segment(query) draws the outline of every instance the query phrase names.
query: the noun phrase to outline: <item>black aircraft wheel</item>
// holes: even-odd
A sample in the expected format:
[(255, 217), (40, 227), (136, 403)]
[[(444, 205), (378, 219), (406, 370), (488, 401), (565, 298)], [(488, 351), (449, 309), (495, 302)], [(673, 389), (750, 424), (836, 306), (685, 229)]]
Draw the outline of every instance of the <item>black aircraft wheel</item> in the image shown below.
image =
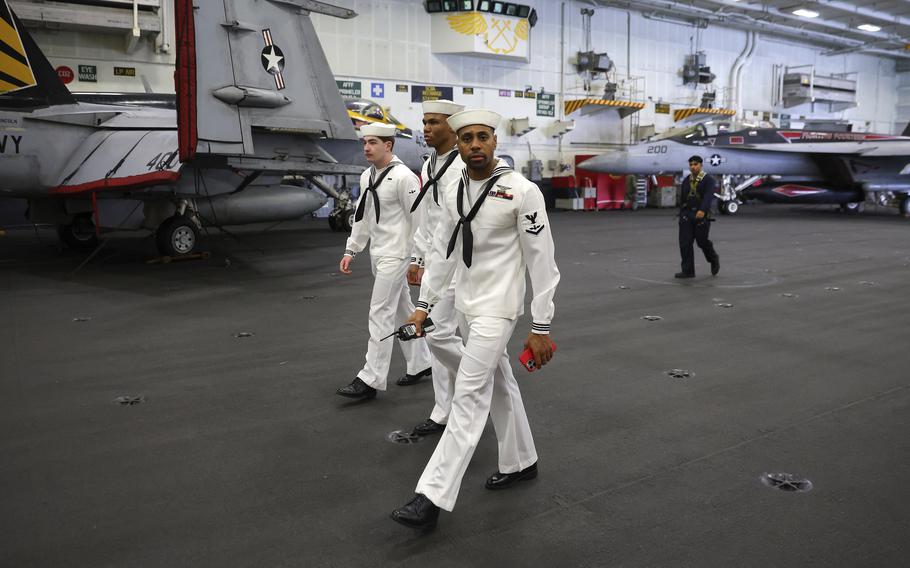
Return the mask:
[(351, 232), (354, 222), (355, 210), (347, 210), (339, 213), (340, 225), (340, 230), (347, 232)]
[(184, 216), (176, 215), (167, 219), (160, 225), (156, 234), (156, 242), (160, 253), (164, 256), (178, 257), (190, 254), (194, 251), (199, 240), (198, 229), (192, 220)]
[(732, 215), (737, 213), (739, 205), (736, 201), (730, 201), (726, 203), (726, 213)]
[(338, 223), (338, 219), (336, 215), (331, 213), (328, 217), (328, 223), (332, 231), (337, 231), (339, 230)]
[(863, 210), (863, 202), (854, 202), (852, 203), (847, 203), (841, 206), (844, 211), (850, 214), (860, 214)]
[(75, 250), (92, 250), (98, 246), (98, 238), (94, 222), (92, 221), (91, 214), (82, 214), (75, 216), (70, 224), (58, 225), (58, 234), (63, 243), (69, 248)]
[(902, 215), (906, 217), (910, 217), (910, 196), (906, 196), (899, 202), (899, 210)]

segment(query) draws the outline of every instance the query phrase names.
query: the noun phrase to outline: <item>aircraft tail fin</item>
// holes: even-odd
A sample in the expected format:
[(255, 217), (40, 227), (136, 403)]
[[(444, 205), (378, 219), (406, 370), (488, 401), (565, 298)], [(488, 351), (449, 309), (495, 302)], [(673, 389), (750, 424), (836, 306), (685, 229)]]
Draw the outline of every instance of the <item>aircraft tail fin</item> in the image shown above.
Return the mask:
[(181, 161), (201, 154), (225, 157), (234, 166), (242, 159), (245, 167), (258, 162), (263, 168), (290, 169), (289, 164), (333, 160), (318, 148), (320, 139), (356, 141), (356, 134), (309, 16), (311, 11), (347, 18), (355, 16), (354, 12), (312, 0), (261, 0), (255, 3), (244, 0), (176, 0), (178, 124)]
[(30, 109), (62, 104), (71, 104), (76, 102), (51, 65), (9, 6), (7, 0), (0, 0), (0, 108), (9, 109)]

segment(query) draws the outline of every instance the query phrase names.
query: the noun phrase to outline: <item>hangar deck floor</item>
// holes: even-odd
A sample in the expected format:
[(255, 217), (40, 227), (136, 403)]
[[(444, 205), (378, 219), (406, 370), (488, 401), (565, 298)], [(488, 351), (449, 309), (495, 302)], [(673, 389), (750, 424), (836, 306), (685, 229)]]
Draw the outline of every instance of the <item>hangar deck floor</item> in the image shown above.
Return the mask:
[[(367, 259), (359, 258), (352, 278), (335, 274), (345, 237), (314, 221), (266, 234), (243, 233), (243, 243), (213, 237), (212, 260), (145, 266), (153, 243), (133, 238), (110, 243), (84, 270), (66, 278), (82, 257), (58, 252), (51, 232), (13, 232), (0, 239), (0, 467), (0, 565), (12, 567), (239, 566), (630, 566), (904, 566), (910, 549), (910, 375), (907, 370), (910, 313), (904, 299), (910, 279), (910, 225), (894, 215), (846, 216), (821, 210), (747, 206), (738, 218), (722, 218), (711, 230), (724, 266), (713, 280), (699, 254), (695, 281), (673, 281), (679, 263), (672, 213), (551, 214), (562, 276), (553, 335), (560, 348), (551, 366), (531, 376), (517, 369), (540, 456), (540, 477), (504, 492), (485, 491), (482, 483), (496, 468), (495, 442), (489, 425), (467, 472), (455, 512), (442, 514), (437, 532), (422, 536), (389, 520), (388, 513), (407, 500), (436, 441), (394, 445), (385, 436), (427, 417), (431, 404), (430, 383), (391, 389), (367, 404), (351, 404), (332, 393), (359, 369), (365, 345), (370, 279)], [(759, 482), (764, 472), (791, 472), (812, 480), (810, 493), (782, 492)], [(528, 326), (524, 318), (510, 345), (515, 356)], [(121, 406), (112, 401), (121, 396), (145, 396), (141, 405)], [(664, 373), (674, 367), (695, 373), (685, 380)], [(392, 377), (404, 370), (395, 354)]]

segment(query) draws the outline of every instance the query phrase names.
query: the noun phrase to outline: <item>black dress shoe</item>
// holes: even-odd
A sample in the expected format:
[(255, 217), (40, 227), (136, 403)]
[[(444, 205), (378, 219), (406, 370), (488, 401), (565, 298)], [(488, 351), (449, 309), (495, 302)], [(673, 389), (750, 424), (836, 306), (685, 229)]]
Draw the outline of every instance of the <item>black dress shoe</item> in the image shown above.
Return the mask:
[(435, 504), (422, 494), (416, 494), (414, 498), (407, 504), (395, 510), (391, 513), (391, 518), (399, 523), (412, 528), (427, 529), (432, 529), (436, 526), (440, 509)]
[(432, 371), (430, 367), (414, 375), (407, 374), (397, 380), (396, 384), (400, 386), (407, 386), (415, 384), (420, 381), (420, 379), (426, 376), (431, 376)]
[(376, 397), (377, 390), (368, 385), (358, 377), (349, 384), (337, 390), (336, 393), (341, 396), (357, 399), (371, 399)]
[(444, 431), (446, 427), (444, 424), (439, 424), (429, 418), (415, 426), (411, 433), (420, 436), (425, 436), (440, 433)]
[(680, 272), (674, 275), (675, 278), (681, 279), (690, 278), (694, 278), (696, 274), (692, 273)]
[(720, 269), (719, 256), (717, 254), (711, 262), (711, 272), (712, 276), (716, 276), (718, 273)]
[(511, 486), (520, 481), (536, 478), (538, 473), (537, 462), (518, 472), (504, 474), (498, 472), (492, 475), (486, 482), (485, 487), (490, 490), (503, 489)]

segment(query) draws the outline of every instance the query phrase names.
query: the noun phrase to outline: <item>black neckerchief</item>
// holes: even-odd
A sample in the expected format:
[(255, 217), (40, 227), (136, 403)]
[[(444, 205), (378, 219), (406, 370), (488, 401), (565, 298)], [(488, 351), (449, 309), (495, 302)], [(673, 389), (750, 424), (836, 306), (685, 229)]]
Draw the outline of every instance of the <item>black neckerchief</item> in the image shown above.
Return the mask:
[(422, 187), (410, 210), (413, 213), (418, 207), (420, 203), (426, 194), (431, 185), (433, 189), (433, 198), (435, 203), (439, 205), (438, 192), (438, 182), (458, 155), (457, 149), (453, 149), (438, 173), (435, 170), (436, 163), (438, 155), (435, 152), (431, 158), (428, 170), (428, 179)]
[(463, 171), (458, 187), (457, 198), (457, 209), (460, 218), (449, 240), (446, 258), (449, 258), (455, 247), (460, 227), (462, 232), (463, 260), (466, 267), (470, 268), (472, 263), (473, 249), (473, 235), (470, 225), (486, 198), (490, 190), (500, 177), (513, 171), (506, 165), (499, 165), (493, 171), (489, 180), (481, 188), (480, 193), (467, 215), (464, 214), (463, 205), (463, 197), (465, 193), (465, 189), (470, 184), (466, 167)]
[(355, 222), (361, 221), (364, 215), (367, 198), (368, 194), (372, 194), (373, 198), (377, 224), (380, 218), (380, 201), (378, 195), (377, 189), (388, 173), (392, 170), (394, 166), (400, 164), (400, 161), (392, 160), (375, 181), (376, 171), (375, 166), (371, 166), (370, 184), (364, 191), (361, 197), (360, 202), (355, 213)]

